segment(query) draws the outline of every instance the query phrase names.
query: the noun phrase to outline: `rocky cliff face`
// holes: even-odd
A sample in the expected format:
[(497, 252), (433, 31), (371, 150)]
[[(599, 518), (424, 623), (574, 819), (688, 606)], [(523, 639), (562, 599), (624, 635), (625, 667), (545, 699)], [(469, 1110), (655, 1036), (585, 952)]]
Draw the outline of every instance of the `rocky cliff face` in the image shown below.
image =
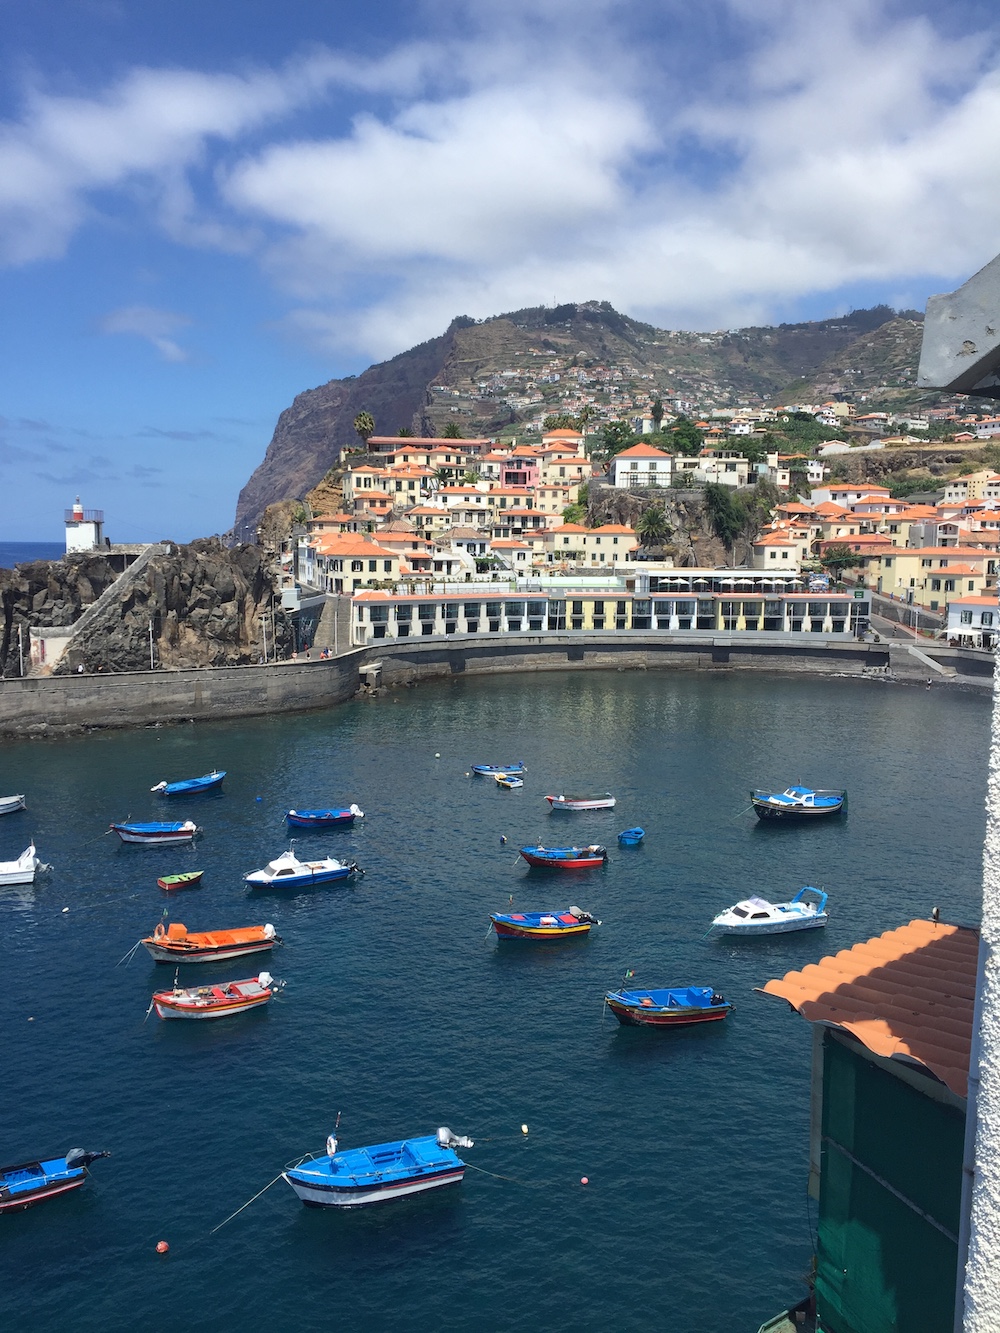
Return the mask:
[[(149, 627), (152, 620), (155, 664), (163, 668), (235, 665), (261, 660), (263, 639), (262, 617), (266, 620), (269, 657), (276, 646), (279, 658), (291, 654), (292, 628), (281, 609), (269, 563), (260, 548), (248, 546), (227, 549), (216, 539), (205, 539), (158, 554), (103, 607), (53, 671), (62, 675), (82, 665), (85, 671), (125, 671), (149, 669)], [(0, 573), (0, 602), (4, 616), (0, 666), (6, 676), (19, 674), (17, 629), (20, 624), (26, 652), (29, 627), (72, 625), (116, 577), (105, 561), (90, 556), (55, 562), (40, 562)]]
[(373, 413), (380, 433), (395, 433), (401, 426), (421, 434), (421, 421), (428, 385), (435, 380), (452, 346), (454, 327), (442, 336), (418, 346), (386, 362), (371, 367), (360, 376), (336, 380), (300, 394), (280, 416), (264, 459), (240, 492), (234, 528), (239, 540), (254, 541), (258, 522), (266, 507), (273, 502), (304, 497), (336, 462), (342, 450), (359, 444), (353, 425), (354, 418), (362, 409)]

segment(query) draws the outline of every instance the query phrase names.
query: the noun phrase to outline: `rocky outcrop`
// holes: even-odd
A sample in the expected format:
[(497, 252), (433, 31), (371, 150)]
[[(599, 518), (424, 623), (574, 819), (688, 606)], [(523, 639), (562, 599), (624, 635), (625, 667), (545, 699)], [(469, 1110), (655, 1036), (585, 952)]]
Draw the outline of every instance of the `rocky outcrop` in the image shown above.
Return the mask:
[(591, 483), (588, 501), (588, 523), (595, 527), (607, 523), (619, 523), (635, 527), (642, 514), (651, 507), (662, 507), (671, 530), (669, 552), (678, 567), (718, 568), (727, 565), (729, 561), (725, 548), (712, 532), (702, 492), (659, 488), (627, 490)]
[(106, 560), (88, 557), (24, 566), (0, 573), (4, 624), (2, 665), (5, 676), (19, 672), (17, 629), (20, 624), (25, 648), (30, 626), (71, 626), (85, 614), (87, 618), (52, 674), (65, 674), (81, 667), (86, 671), (130, 671), (150, 669), (150, 623), (152, 622), (154, 664), (160, 668), (236, 665), (261, 661), (266, 626), (268, 656), (289, 657), (292, 647), (292, 628), (281, 608), (270, 563), (260, 547), (243, 546), (227, 549), (214, 537), (156, 552), (97, 607), (95, 593), (108, 590), (118, 574)]

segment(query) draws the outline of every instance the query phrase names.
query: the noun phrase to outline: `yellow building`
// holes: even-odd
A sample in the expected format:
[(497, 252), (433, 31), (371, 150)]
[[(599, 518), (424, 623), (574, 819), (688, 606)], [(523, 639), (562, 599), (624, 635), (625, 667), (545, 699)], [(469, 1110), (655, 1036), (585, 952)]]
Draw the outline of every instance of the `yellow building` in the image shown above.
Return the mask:
[(866, 566), (865, 583), (874, 590), (918, 605), (932, 611), (942, 611), (949, 600), (966, 595), (979, 595), (996, 586), (997, 574), (997, 554), (974, 547), (946, 547), (895, 548), (871, 555)]

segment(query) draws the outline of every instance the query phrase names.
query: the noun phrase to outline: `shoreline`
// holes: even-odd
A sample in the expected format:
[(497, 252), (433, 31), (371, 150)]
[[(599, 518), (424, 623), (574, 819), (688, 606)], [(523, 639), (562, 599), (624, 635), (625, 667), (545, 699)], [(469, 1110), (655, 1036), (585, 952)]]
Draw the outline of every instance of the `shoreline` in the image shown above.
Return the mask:
[(568, 670), (649, 670), (752, 671), (882, 680), (888, 683), (945, 686), (984, 693), (993, 689), (994, 655), (971, 649), (934, 648), (889, 642), (872, 644), (807, 634), (740, 633), (729, 634), (567, 633), (438, 636), (378, 642), (334, 657), (253, 665), (6, 679), (0, 682), (0, 737), (13, 738), (61, 737), (96, 729), (140, 728), (148, 725), (314, 711), (342, 703), (363, 691), (373, 696), (384, 689), (462, 675), (486, 675)]

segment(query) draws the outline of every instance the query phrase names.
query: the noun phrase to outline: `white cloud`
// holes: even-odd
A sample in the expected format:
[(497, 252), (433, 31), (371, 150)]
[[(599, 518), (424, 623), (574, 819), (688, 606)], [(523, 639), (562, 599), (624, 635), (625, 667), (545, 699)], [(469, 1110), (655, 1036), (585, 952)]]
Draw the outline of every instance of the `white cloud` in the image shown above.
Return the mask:
[[(716, 327), (767, 319), (780, 305), (859, 282), (905, 288), (928, 274), (962, 276), (997, 249), (1000, 164), (982, 148), (1000, 133), (999, 32), (955, 37), (877, 0), (715, 0), (705, 12), (729, 42), (717, 55), (708, 45), (684, 58), (681, 21), (665, 3), (657, 46), (642, 49), (630, 37), (628, 5), (513, 1), (470, 6), (440, 40), (408, 44), (375, 61), (320, 50), (278, 69), (238, 75), (139, 70), (90, 100), (33, 93), (22, 121), (0, 133), (0, 231), (14, 262), (57, 254), (86, 217), (95, 193), (147, 183), (151, 221), (177, 242), (253, 256), (281, 291), (301, 304), (285, 322), (314, 344), (383, 356), (440, 331), (455, 313), (483, 316), (524, 305), (597, 297), (656, 322)], [(116, 330), (147, 337), (166, 356), (183, 354), (170, 326)], [(353, 101), (354, 118), (335, 125), (322, 100), (334, 92)], [(306, 132), (287, 118), (304, 107), (313, 115)], [(443, 26), (455, 4), (427, 10)]]
[(99, 323), (100, 332), (111, 335), (122, 334), (136, 336), (149, 342), (164, 360), (175, 363), (186, 362), (191, 356), (171, 335), (190, 325), (191, 320), (182, 315), (146, 306), (132, 306), (118, 309), (107, 314)]

